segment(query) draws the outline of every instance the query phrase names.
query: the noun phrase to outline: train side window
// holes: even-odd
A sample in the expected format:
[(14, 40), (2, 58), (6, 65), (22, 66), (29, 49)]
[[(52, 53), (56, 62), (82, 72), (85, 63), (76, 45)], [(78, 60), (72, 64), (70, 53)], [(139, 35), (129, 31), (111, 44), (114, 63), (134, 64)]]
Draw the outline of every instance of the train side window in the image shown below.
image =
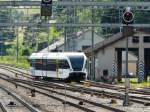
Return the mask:
[(47, 70), (47, 61), (48, 60), (44, 59), (43, 58), (42, 63), (43, 70)]
[(48, 59), (47, 62), (46, 67), (48, 72), (49, 71), (56, 71), (56, 60), (54, 59)]
[(60, 69), (69, 69), (70, 67), (67, 60), (58, 60), (58, 65)]
[(42, 66), (42, 59), (39, 59), (35, 60), (35, 65), (34, 63), (35, 69), (40, 70), (42, 70), (43, 66), (42, 68), (43, 64)]

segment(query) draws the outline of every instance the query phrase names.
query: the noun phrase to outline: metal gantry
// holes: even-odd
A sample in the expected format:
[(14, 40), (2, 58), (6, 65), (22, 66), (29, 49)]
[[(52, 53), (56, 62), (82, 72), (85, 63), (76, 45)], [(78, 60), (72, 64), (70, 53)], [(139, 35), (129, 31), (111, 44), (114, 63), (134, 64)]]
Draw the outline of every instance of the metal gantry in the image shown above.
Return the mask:
[[(36, 23), (20, 22), (14, 22), (12, 23), (0, 23), (0, 27), (8, 27), (8, 30), (11, 26), (20, 27), (35, 27), (35, 29), (43, 29), (41, 28), (48, 27), (107, 27), (116, 28), (124, 26), (122, 25), (124, 24), (116, 23), (98, 23), (100, 24), (96, 23), (91, 24), (93, 23), (42, 23), (38, 24), (40, 23)], [(148, 28), (150, 27), (150, 24), (135, 24), (131, 25), (128, 26), (132, 26), (137, 27), (143, 28), (141, 27)], [(37, 27), (38, 25), (38, 28)]]
[[(75, 7), (80, 6), (78, 7), (88, 8), (86, 7), (93, 9), (91, 8), (98, 9), (102, 9), (102, 10), (111, 8), (113, 9), (117, 9), (121, 10), (125, 7), (129, 6), (132, 7), (133, 10), (150, 10), (150, 2), (115, 2), (101, 2), (91, 1), (87, 0), (86, 2), (83, 0), (65, 0), (61, 1), (53, 1), (53, 7), (57, 6), (66, 7), (67, 10), (70, 7)], [(122, 24), (112, 23), (98, 23), (100, 24), (94, 23), (79, 23), (76, 21), (75, 21), (71, 23), (70, 22), (62, 23), (50, 23), (50, 22), (45, 24), (44, 22), (36, 23), (22, 22), (4, 23), (0, 23), (0, 27), (8, 27), (12, 26), (21, 27), (19, 26), (28, 27), (35, 27), (40, 26), (40, 28), (45, 27), (53, 27), (57, 26), (62, 27), (108, 27), (115, 28), (122, 27)], [(39, 9), (41, 5), (41, 1), (0, 1), (0, 8), (4, 9), (11, 8), (19, 8), (23, 9), (25, 8), (30, 9), (35, 8)], [(150, 24), (135, 24), (132, 26), (139, 27), (150, 27)], [(74, 16), (76, 15), (72, 15)], [(75, 18), (77, 17), (73, 17)]]
[[(135, 8), (139, 9), (143, 8), (143, 10), (148, 10), (150, 7), (150, 2), (104, 2), (88, 1), (84, 2), (86, 1), (53, 1), (53, 6), (99, 6), (105, 8), (109, 8), (124, 7), (129, 7), (127, 6), (133, 7), (137, 7)], [(23, 7), (28, 6), (39, 6), (41, 5), (41, 1), (17, 1), (13, 0), (15, 1), (0, 1), (0, 7), (7, 7), (9, 6), (14, 7), (25, 6)]]

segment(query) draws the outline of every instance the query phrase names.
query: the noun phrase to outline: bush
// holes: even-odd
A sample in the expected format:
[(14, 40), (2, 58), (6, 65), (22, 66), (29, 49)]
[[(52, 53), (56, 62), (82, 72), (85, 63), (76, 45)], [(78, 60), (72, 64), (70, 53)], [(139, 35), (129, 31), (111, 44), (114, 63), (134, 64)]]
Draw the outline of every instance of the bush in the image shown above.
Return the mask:
[(27, 62), (27, 57), (19, 57), (18, 62), (17, 61), (14, 57), (8, 56), (2, 56), (0, 59), (0, 63), (8, 64), (13, 65), (17, 67), (19, 67), (27, 69), (31, 66), (30, 65), (28, 61)]

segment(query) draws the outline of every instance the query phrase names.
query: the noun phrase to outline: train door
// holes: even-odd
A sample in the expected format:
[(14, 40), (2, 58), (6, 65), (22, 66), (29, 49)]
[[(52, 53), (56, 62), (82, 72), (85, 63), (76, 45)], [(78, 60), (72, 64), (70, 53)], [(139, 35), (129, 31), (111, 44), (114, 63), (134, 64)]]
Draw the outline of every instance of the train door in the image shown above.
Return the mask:
[(43, 77), (47, 77), (47, 54), (44, 54), (42, 57), (42, 66), (43, 64), (42, 69), (42, 75)]
[(51, 77), (56, 78), (56, 74), (57, 76), (56, 71), (56, 59), (47, 59), (47, 77)]
[(63, 60), (58, 60), (57, 63), (57, 77), (60, 78), (64, 79), (65, 78), (69, 77), (70, 69), (71, 69), (67, 60), (65, 59), (61, 59)]
[(57, 58), (56, 61), (56, 77), (59, 78), (60, 78), (58, 72), (59, 68), (59, 64), (58, 66), (59, 63), (59, 60)]
[(36, 60), (34, 59), (30, 59), (30, 71), (33, 77), (34, 75), (35, 77), (35, 64)]
[(91, 61), (92, 60), (88, 59), (86, 64), (87, 72), (87, 79), (91, 80), (89, 79), (91, 79), (91, 74), (90, 76), (91, 72)]
[(43, 69), (42, 64), (42, 59), (36, 59), (35, 62), (35, 76), (41, 76), (42, 78), (42, 67)]

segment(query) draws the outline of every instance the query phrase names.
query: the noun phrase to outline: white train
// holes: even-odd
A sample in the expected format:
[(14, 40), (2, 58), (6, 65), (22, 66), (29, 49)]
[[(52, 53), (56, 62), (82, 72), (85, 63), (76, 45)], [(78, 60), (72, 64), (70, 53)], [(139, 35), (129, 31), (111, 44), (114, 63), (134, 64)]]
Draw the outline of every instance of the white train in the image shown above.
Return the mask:
[(72, 81), (76, 81), (78, 82), (87, 78), (87, 71), (85, 67), (86, 65), (87, 58), (84, 53), (80, 52), (53, 52), (49, 53), (34, 53), (29, 57), (31, 68), (31, 73), (33, 77), (51, 78), (57, 78), (62, 79), (68, 82)]

